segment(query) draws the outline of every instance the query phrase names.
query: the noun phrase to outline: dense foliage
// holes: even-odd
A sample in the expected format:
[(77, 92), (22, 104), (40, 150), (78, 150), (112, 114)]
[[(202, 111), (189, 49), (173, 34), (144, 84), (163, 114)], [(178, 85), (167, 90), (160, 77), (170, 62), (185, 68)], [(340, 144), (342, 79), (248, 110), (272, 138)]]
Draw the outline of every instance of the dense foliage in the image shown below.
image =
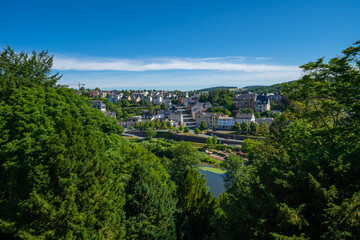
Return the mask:
[[(233, 104), (232, 99), (235, 95), (234, 93), (229, 90), (223, 90), (218, 89), (211, 91), (207, 94), (202, 94), (199, 100), (201, 101), (199, 102), (209, 102), (214, 106), (224, 106), (227, 110), (231, 111), (236, 109), (235, 105)], [(213, 112), (214, 111), (217, 109), (213, 108)]]
[[(183, 146), (170, 152), (177, 152), (170, 157), (171, 161), (166, 164), (140, 144), (126, 142), (120, 135), (123, 130), (114, 119), (105, 117), (103, 113), (91, 107), (85, 99), (75, 94), (73, 90), (56, 85), (58, 74), (50, 76), (52, 58), (44, 52), (29, 57), (24, 53), (16, 54), (9, 48), (1, 54), (1, 74), (2, 92), (0, 102), (0, 146), (0, 239), (137, 239), (141, 238), (156, 239), (170, 239), (183, 235), (179, 233), (182, 208), (178, 203), (178, 197), (181, 193), (176, 188), (174, 184), (186, 172), (187, 166), (196, 166), (196, 155), (191, 155), (192, 148)], [(184, 211), (183, 217), (189, 215), (186, 219), (192, 219), (192, 210)], [(199, 182), (206, 194), (210, 194), (203, 184)], [(193, 230), (203, 235), (203, 230)], [(186, 196), (191, 196), (194, 192), (188, 192)]]
[(228, 223), (220, 233), (228, 239), (310, 239), (360, 239), (360, 177), (360, 89), (359, 56), (360, 50), (359, 43), (343, 51), (343, 56), (332, 59), (326, 64), (322, 59), (302, 66), (305, 72), (304, 76), (299, 80), (286, 85), (284, 91), (291, 104), (290, 108), (272, 124), (269, 138), (264, 142), (247, 142), (243, 149), (248, 152), (248, 163), (234, 157), (229, 162), (229, 170), (227, 174), (227, 191), (221, 202), (224, 213), (223, 220)]
[[(149, 140), (154, 136), (153, 127), (169, 128), (165, 122), (143, 122), (135, 126), (147, 130), (147, 140), (139, 143), (124, 140), (120, 135), (123, 130), (114, 119), (107, 117), (69, 89), (56, 85), (59, 76), (50, 74), (52, 59), (44, 52), (29, 57), (24, 53), (17, 54), (9, 48), (1, 52), (0, 71), (0, 239), (360, 239), (360, 72), (360, 42), (343, 51), (343, 55), (325, 63), (323, 59), (303, 65), (303, 78), (285, 85), (283, 92), (290, 104), (280, 117), (276, 118), (269, 128), (266, 124), (236, 124), (235, 131), (251, 134), (268, 134), (264, 141), (245, 140), (241, 150), (247, 154), (246, 160), (231, 154), (223, 163), (228, 170), (225, 177), (226, 192), (217, 199), (213, 198), (197, 168), (201, 160), (207, 156), (195, 149), (191, 143), (159, 140)], [(207, 96), (216, 102), (227, 101), (226, 89)], [(217, 138), (208, 139), (208, 144), (216, 144)]]
[(245, 91), (250, 91), (256, 93), (268, 93), (281, 92), (283, 90), (284, 86), (284, 84), (278, 83), (280, 84), (276, 84), (268, 86), (249, 86), (242, 88), (245, 89), (247, 90)]

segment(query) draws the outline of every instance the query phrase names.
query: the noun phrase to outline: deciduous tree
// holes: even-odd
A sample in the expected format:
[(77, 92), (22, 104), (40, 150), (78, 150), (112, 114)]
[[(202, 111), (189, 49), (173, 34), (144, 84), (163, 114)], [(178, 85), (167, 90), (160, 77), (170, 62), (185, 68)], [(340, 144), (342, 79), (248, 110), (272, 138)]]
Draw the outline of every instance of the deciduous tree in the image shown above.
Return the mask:
[(206, 130), (208, 126), (207, 125), (205, 121), (203, 120), (200, 125), (200, 130), (202, 131)]

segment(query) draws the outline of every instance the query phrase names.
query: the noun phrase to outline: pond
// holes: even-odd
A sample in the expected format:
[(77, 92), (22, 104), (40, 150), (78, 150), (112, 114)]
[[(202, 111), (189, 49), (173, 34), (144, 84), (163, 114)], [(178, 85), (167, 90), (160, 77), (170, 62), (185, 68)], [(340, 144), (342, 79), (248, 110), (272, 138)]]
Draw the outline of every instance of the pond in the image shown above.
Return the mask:
[[(212, 193), (214, 197), (217, 197), (224, 192), (225, 192), (225, 188), (223, 180), (223, 178), (225, 174), (219, 174), (199, 169), (200, 173), (204, 174), (206, 179), (207, 179), (206, 184), (207, 188), (208, 186), (211, 193)], [(200, 166), (204, 167), (208, 167), (210, 166), (202, 165)]]

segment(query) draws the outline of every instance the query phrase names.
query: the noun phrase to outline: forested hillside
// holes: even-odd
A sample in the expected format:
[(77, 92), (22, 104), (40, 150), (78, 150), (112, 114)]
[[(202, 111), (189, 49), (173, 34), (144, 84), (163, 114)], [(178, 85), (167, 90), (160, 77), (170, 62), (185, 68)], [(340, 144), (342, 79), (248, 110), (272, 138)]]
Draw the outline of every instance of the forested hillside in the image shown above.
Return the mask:
[(278, 83), (280, 84), (275, 84), (268, 86), (247, 86), (242, 89), (247, 89), (245, 90), (250, 91), (256, 93), (273, 93), (282, 91), (284, 86), (284, 83)]
[[(204, 239), (211, 235), (209, 219), (205, 212), (208, 208), (213, 209), (213, 199), (198, 171), (194, 170), (198, 161), (198, 153), (191, 145), (183, 143), (173, 146), (174, 150), (167, 157), (160, 158), (151, 153), (142, 145), (128, 142), (119, 136), (123, 130), (114, 119), (107, 117), (101, 112), (87, 104), (85, 99), (75, 94), (73, 90), (56, 85), (61, 76), (51, 74), (52, 57), (45, 52), (35, 53), (29, 56), (25, 53), (17, 54), (9, 48), (1, 52), (0, 73), (1, 86), (0, 93), (0, 162), (0, 239), (166, 239), (187, 238)], [(198, 207), (198, 201), (206, 201), (204, 206)], [(204, 219), (200, 223), (195, 219)]]
[(51, 73), (52, 57), (45, 52), (28, 54), (15, 52), (9, 48), (0, 53), (0, 239), (360, 239), (360, 118), (360, 41), (344, 51), (342, 55), (325, 63), (323, 59), (303, 65), (304, 76), (300, 79), (285, 85), (283, 92), (290, 102), (288, 109), (271, 125), (269, 136), (263, 141), (246, 141), (241, 149), (248, 154), (246, 160), (231, 154), (226, 160), (226, 192), (218, 198), (213, 198), (197, 168), (202, 155), (189, 143), (150, 140), (141, 143), (129, 142), (120, 136), (123, 130), (115, 121), (87, 104), (85, 99), (75, 94), (73, 90), (58, 85), (59, 75)]

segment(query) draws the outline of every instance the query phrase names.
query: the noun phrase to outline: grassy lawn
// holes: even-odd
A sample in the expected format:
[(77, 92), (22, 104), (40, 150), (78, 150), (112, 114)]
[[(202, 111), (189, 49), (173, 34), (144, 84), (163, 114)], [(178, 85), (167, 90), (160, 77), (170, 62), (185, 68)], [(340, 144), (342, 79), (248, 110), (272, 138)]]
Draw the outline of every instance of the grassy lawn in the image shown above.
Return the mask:
[(200, 169), (200, 170), (212, 172), (218, 174), (222, 174), (226, 173), (226, 171), (222, 169), (212, 167), (208, 167), (202, 166), (198, 168)]
[(205, 143), (199, 143), (195, 142), (191, 142), (189, 143), (193, 143), (192, 144), (195, 148), (200, 149), (208, 145)]

